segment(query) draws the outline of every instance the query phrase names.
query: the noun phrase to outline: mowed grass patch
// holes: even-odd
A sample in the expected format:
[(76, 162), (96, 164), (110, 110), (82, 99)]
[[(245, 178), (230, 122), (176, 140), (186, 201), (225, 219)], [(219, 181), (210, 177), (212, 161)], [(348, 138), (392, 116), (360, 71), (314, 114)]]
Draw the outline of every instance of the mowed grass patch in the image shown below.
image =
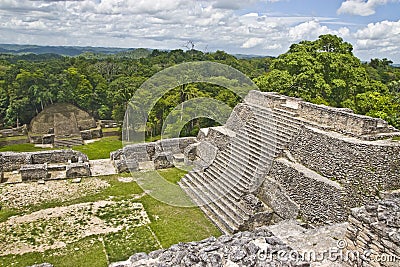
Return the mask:
[(131, 255), (140, 252), (145, 252), (147, 253), (151, 251), (156, 250), (161, 248), (151, 230), (148, 226), (142, 226), (140, 227), (133, 227), (129, 229), (125, 229), (121, 231), (114, 233), (106, 234), (104, 237), (104, 243), (110, 262), (113, 262), (125, 260)]
[(29, 143), (25, 143), (23, 144), (16, 144), (0, 147), (0, 152), (5, 152), (9, 151), (16, 152), (32, 152), (48, 150), (52, 150), (54, 148), (45, 148), (35, 147), (34, 144)]
[(36, 252), (32, 252), (19, 255), (11, 255), (0, 257), (0, 266), (4, 267), (15, 266), (19, 266), (23, 267), (48, 262), (57, 267), (88, 267), (86, 266), (95, 267), (104, 267), (108, 266), (107, 259), (102, 242), (96, 237), (88, 237), (70, 244), (63, 248), (48, 250), (42, 253)]
[(100, 159), (105, 159), (110, 157), (110, 152), (117, 150), (121, 148), (122, 148), (122, 141), (118, 139), (120, 138), (117, 136), (107, 136), (109, 137), (104, 137), (102, 138), (98, 141), (88, 144), (80, 146), (73, 146), (72, 149), (78, 151), (79, 151), (87, 155), (91, 160)]
[(169, 169), (161, 169), (157, 171), (163, 178), (172, 183), (177, 184), (184, 175), (187, 174), (187, 171), (176, 168), (173, 168)]
[[(11, 216), (29, 213), (44, 209), (65, 206), (81, 203), (92, 202), (102, 200), (106, 200), (111, 198), (116, 201), (124, 199), (128, 199), (135, 195), (143, 193), (143, 191), (136, 182), (122, 182), (118, 181), (118, 178), (124, 176), (128, 176), (131, 174), (115, 174), (117, 175), (103, 176), (96, 177), (97, 179), (101, 179), (108, 182), (110, 186), (97, 193), (87, 195), (83, 196), (76, 196), (66, 201), (50, 201), (42, 203), (38, 205), (32, 205), (25, 207), (22, 209), (11, 209), (3, 207), (0, 211), (0, 222), (6, 221)], [(86, 180), (92, 178), (83, 178), (82, 183)]]
[[(197, 206), (188, 208), (172, 206), (159, 201), (148, 195), (133, 199), (132, 197), (144, 192), (136, 182), (122, 182), (117, 179), (122, 175), (100, 176), (111, 185), (95, 195), (80, 196), (64, 202), (51, 202), (32, 207), (29, 211), (38, 210), (53, 207), (103, 200), (111, 200), (116, 201), (126, 199), (131, 199), (136, 202), (142, 203), (150, 220), (150, 224), (134, 227), (127, 227), (116, 233), (101, 234), (84, 238), (68, 245), (64, 248), (48, 250), (43, 253), (28, 253), (21, 255), (11, 255), (0, 257), (0, 266), (27, 266), (44, 262), (52, 263), (55, 267), (64, 266), (88, 266), (99, 267), (108, 265), (106, 254), (111, 262), (126, 260), (133, 254), (139, 252), (149, 252), (160, 248), (160, 244), (164, 249), (176, 243), (200, 240), (212, 236), (220, 236), (220, 232), (205, 216)], [(163, 176), (168, 176), (172, 179), (174, 175), (182, 176), (185, 172), (173, 168), (162, 171)], [(131, 174), (124, 174), (126, 178)]]
[(148, 195), (147, 195), (139, 200), (143, 205), (148, 214), (151, 221), (150, 226), (153, 231), (156, 235), (162, 246), (162, 247), (167, 248), (172, 245), (181, 242), (197, 241), (212, 236), (216, 237), (221, 235), (221, 232), (216, 227), (204, 214), (198, 207), (178, 207), (169, 205), (159, 201)]

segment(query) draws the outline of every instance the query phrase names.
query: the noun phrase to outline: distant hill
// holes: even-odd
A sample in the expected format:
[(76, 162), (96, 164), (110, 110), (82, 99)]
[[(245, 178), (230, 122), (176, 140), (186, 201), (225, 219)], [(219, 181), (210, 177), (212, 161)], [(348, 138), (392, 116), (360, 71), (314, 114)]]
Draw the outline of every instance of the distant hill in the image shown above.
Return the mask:
[[(108, 55), (114, 55), (120, 58), (141, 58), (146, 57), (151, 54), (154, 49), (146, 48), (128, 48), (106, 47), (77, 46), (51, 46), (29, 45), (7, 44), (0, 44), (0, 53), (5, 54), (21, 55), (25, 56), (32, 55), (29, 57), (33, 57), (32, 54), (39, 55), (46, 55), (48, 58), (50, 55), (73, 56), (77, 56), (81, 55), (87, 58), (102, 58)], [(244, 54), (234, 54), (232, 55), (239, 59), (260, 58), (264, 58), (269, 56), (254, 55)]]
[(273, 56), (266, 56), (258, 55), (242, 54), (234, 54), (232, 55), (239, 59), (243, 59), (258, 58), (273, 58)]
[(66, 56), (77, 56), (83, 54), (90, 54), (94, 55), (99, 54), (117, 54), (121, 53), (130, 55), (131, 57), (137, 49), (138, 51), (141, 56), (145, 56), (147, 51), (148, 55), (153, 50), (149, 49), (138, 48), (140, 49), (130, 48), (101, 47), (91, 47), (69, 46), (50, 46), (28, 45), (4, 44), (0, 44), (0, 53), (21, 54), (54, 54)]

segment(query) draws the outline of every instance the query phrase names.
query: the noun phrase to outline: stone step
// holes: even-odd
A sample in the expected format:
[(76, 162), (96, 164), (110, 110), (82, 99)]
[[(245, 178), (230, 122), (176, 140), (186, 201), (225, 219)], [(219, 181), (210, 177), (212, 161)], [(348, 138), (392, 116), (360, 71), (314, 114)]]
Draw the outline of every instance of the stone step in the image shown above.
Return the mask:
[(245, 148), (246, 145), (238, 144), (236, 144), (231, 146), (231, 151), (240, 155), (242, 159), (246, 159), (250, 157), (256, 158), (258, 162), (259, 160), (263, 161), (270, 158), (274, 158), (278, 155), (279, 155), (280, 150), (270, 151), (272, 150), (266, 150), (261, 153), (261, 152), (254, 150), (253, 150), (247, 154), (245, 154), (241, 151), (246, 151)]
[(235, 140), (232, 141), (232, 143), (236, 141), (239, 142), (251, 142), (257, 145), (258, 146), (261, 144), (267, 144), (265, 145), (271, 144), (268, 146), (272, 146), (275, 144), (283, 143), (287, 143), (291, 138), (291, 136), (280, 134), (276, 132), (267, 132), (263, 129), (259, 129), (261, 128), (265, 128), (261, 126), (254, 127), (256, 126), (246, 125), (245, 127), (240, 130), (246, 131), (245, 132), (238, 134), (238, 135)]
[[(267, 143), (262, 140), (257, 139), (258, 142), (254, 142), (254, 138), (248, 140), (244, 139), (239, 140), (236, 142), (232, 142), (231, 147), (231, 149), (234, 148), (240, 152), (243, 152), (242, 155), (245, 155), (243, 151), (247, 151), (247, 154), (252, 155), (258, 151), (261, 151), (267, 155), (270, 156), (275, 156), (285, 147), (284, 144), (276, 142), (272, 143)], [(265, 154), (261, 156), (265, 157)], [(259, 156), (259, 152), (257, 153)]]
[(74, 138), (66, 140), (64, 139), (55, 139), (54, 142), (54, 146), (57, 147), (70, 147), (79, 145), (83, 145), (83, 141), (82, 138)]
[(302, 123), (298, 121), (298, 117), (293, 117), (289, 115), (280, 113), (275, 111), (254, 110), (254, 114), (253, 118), (260, 121), (274, 121), (278, 123), (280, 123), (285, 126), (291, 126), (300, 127)]
[(212, 222), (216, 225), (218, 229), (220, 229), (222, 233), (226, 234), (230, 234), (235, 232), (239, 229), (237, 227), (229, 225), (229, 224), (224, 221), (220, 221), (220, 220), (216, 218), (216, 216), (209, 207), (199, 204), (199, 200), (196, 194), (193, 190), (193, 189), (188, 186), (185, 179), (183, 178), (178, 183), (181, 187), (186, 193), (200, 208), (204, 213), (210, 220)]
[[(239, 164), (243, 162), (235, 157), (229, 156), (228, 154), (224, 154), (219, 157), (223, 160), (220, 161), (224, 163), (222, 164), (230, 164), (234, 163), (235, 164)], [(256, 170), (260, 168), (260, 164), (257, 165), (257, 164), (251, 161), (248, 161), (246, 162), (247, 166), (245, 167), (250, 168), (254, 168), (252, 169)], [(260, 161), (261, 165), (268, 163), (267, 161)]]
[[(258, 165), (257, 166), (252, 163), (248, 165), (248, 162), (243, 163), (242, 161), (236, 158), (229, 158), (223, 157), (229, 162), (228, 165), (230, 170), (234, 171), (238, 173), (244, 173), (251, 177), (252, 178), (256, 175), (262, 175), (265, 173), (266, 169), (265, 167), (270, 165), (273, 161), (274, 159), (272, 158), (267, 161), (263, 161)], [(244, 181), (247, 183), (251, 182), (251, 180), (247, 181), (248, 180)], [(228, 167), (224, 166), (221, 166), (221, 168), (228, 168)], [(216, 162), (216, 164), (220, 164), (222, 163)]]
[(286, 109), (276, 108), (275, 108), (272, 110), (280, 114), (286, 114), (284, 115), (292, 117), (296, 117), (299, 115), (296, 112), (290, 111)]
[(279, 108), (269, 109), (255, 105), (250, 105), (250, 107), (254, 113), (255, 113), (258, 115), (263, 115), (268, 117), (272, 117), (271, 116), (278, 119), (292, 119), (298, 117), (298, 114), (294, 112), (289, 111)]
[(207, 176), (210, 179), (223, 183), (228, 187), (237, 189), (236, 194), (237, 192), (237, 198), (239, 199), (243, 191), (247, 190), (247, 182), (236, 173), (234, 173), (228, 169), (221, 171), (217, 165), (212, 165), (205, 171), (203, 175)]
[[(218, 200), (216, 200), (206, 193), (206, 190), (201, 190), (204, 186), (203, 187), (194, 179), (187, 179), (186, 183), (192, 190), (197, 197), (199, 206), (204, 206), (208, 207), (211, 212), (215, 215), (214, 217), (218, 218), (221, 222), (225, 224), (231, 229), (237, 229), (243, 222), (243, 220), (239, 218), (236, 214), (229, 210), (225, 205), (221, 205), (221, 203), (217, 204)], [(210, 193), (210, 191), (207, 192)]]
[(291, 123), (293, 122), (288, 122), (288, 123), (276, 120), (269, 120), (259, 117), (258, 118), (254, 117), (249, 121), (249, 123), (252, 127), (256, 127), (261, 126), (269, 132), (285, 135), (289, 132), (290, 133), (297, 133), (299, 126), (294, 124)]
[(205, 174), (209, 173), (211, 177), (215, 177), (215, 180), (220, 180), (225, 181), (225, 184), (229, 183), (231, 185), (230, 187), (237, 189), (238, 196), (240, 197), (242, 193), (243, 192), (248, 191), (248, 187), (249, 181), (248, 177), (243, 176), (243, 173), (241, 172), (236, 171), (231, 168), (226, 168), (219, 164), (221, 163), (216, 163), (213, 167), (206, 171)]
[(216, 178), (209, 175), (211, 174), (207, 173), (204, 173), (203, 176), (199, 176), (202, 178), (202, 181), (207, 181), (208, 183), (212, 183), (216, 189), (220, 188), (224, 188), (222, 189), (221, 190), (225, 193), (223, 194), (228, 194), (230, 198), (235, 199), (235, 201), (241, 200), (240, 199), (243, 193), (243, 189), (239, 189), (238, 186), (232, 186), (230, 183), (229, 185), (225, 182), (222, 181), (222, 179), (214, 179)]
[(239, 159), (234, 157), (235, 158), (225, 158), (223, 159), (228, 159), (227, 163), (222, 161), (216, 162), (216, 166), (222, 171), (231, 171), (232, 174), (237, 176), (240, 180), (237, 181), (246, 184), (249, 182), (257, 169), (253, 168), (248, 164), (247, 163), (248, 159), (244, 158), (243, 159)]
[[(215, 202), (218, 202), (219, 204), (223, 204), (224, 208), (230, 213), (238, 219), (243, 221), (248, 219), (249, 218), (248, 214), (252, 214), (248, 211), (243, 209), (245, 209), (246, 208), (240, 206), (239, 203), (228, 194), (229, 190), (218, 191), (218, 190), (222, 190), (215, 187), (214, 188), (214, 183), (212, 183), (204, 181), (201, 176), (197, 176), (196, 179), (192, 180), (193, 182), (196, 181), (198, 186), (200, 185), (208, 189), (209, 190), (206, 191), (211, 193), (210, 199), (215, 199), (214, 203)], [(195, 176), (198, 174), (192, 174)]]
[[(286, 144), (289, 143), (298, 132), (278, 132), (280, 131), (265, 133), (269, 130), (264, 127), (260, 125), (256, 126), (251, 125), (247, 125), (246, 124), (245, 129), (249, 131), (251, 130), (253, 134), (251, 138), (255, 141), (268, 143), (269, 142), (273, 144), (276, 143)], [(269, 138), (265, 138), (266, 134), (267, 135), (271, 136)]]

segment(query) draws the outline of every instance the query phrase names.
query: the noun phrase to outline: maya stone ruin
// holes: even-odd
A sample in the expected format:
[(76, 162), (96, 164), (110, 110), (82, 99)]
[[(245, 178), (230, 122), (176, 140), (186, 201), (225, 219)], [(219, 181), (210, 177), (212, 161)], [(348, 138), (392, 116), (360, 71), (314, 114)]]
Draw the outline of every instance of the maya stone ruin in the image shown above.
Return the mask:
[[(230, 241), (206, 240), (197, 243), (181, 244), (149, 254), (135, 254), (126, 262), (117, 263), (112, 266), (143, 266), (154, 264), (189, 266), (205, 264), (212, 266), (238, 264), (233, 266), (265, 266), (254, 260), (254, 256), (262, 246), (269, 246), (269, 232), (260, 228), (286, 221), (294, 221), (302, 227), (314, 229), (326, 225), (347, 225), (344, 237), (348, 244), (347, 248), (362, 252), (367, 249), (373, 253), (383, 253), (394, 256), (398, 261), (383, 263), (374, 266), (398, 266), (400, 259), (400, 224), (399, 201), (400, 177), (400, 143), (391, 138), (400, 136), (400, 131), (380, 119), (354, 114), (351, 110), (312, 104), (301, 100), (276, 94), (251, 91), (242, 103), (236, 106), (225, 126), (201, 129), (196, 139), (183, 147), (184, 162), (195, 166), (179, 183), (182, 188), (221, 231), (231, 237), (220, 237)], [(155, 144), (150, 144), (141, 149), (136, 144), (113, 155), (117, 165), (124, 161), (142, 159), (153, 160), (156, 153)], [(251, 248), (245, 247), (255, 243), (249, 238), (258, 233), (266, 244)], [(368, 259), (345, 263), (354, 266), (370, 266)], [(289, 262), (287, 266), (310, 266), (310, 262)], [(281, 240), (271, 244), (288, 245)], [(177, 155), (183, 150), (170, 152)]]
[[(183, 164), (192, 165), (193, 169), (179, 182), (181, 188), (205, 214), (225, 235), (217, 239), (211, 238), (199, 242), (181, 243), (167, 249), (133, 255), (128, 261), (111, 264), (115, 266), (267, 266), (270, 262), (259, 262), (261, 249), (291, 251), (294, 245), (271, 232), (283, 223), (290, 222), (300, 228), (299, 237), (306, 231), (318, 231), (324, 227), (341, 227), (347, 250), (363, 252), (368, 251), (373, 255), (383, 254), (393, 256), (395, 261), (375, 263), (363, 257), (337, 265), (329, 261), (326, 266), (398, 266), (400, 259), (400, 142), (393, 139), (400, 136), (400, 132), (380, 119), (354, 114), (351, 110), (312, 104), (296, 98), (287, 97), (274, 93), (251, 91), (242, 103), (236, 106), (226, 124), (222, 126), (201, 129), (197, 137), (168, 139), (149, 143), (130, 145), (111, 153), (110, 158), (117, 172), (141, 170), (149, 162), (155, 170)], [(18, 164), (11, 166), (6, 165), (13, 153), (0, 153), (1, 173), (11, 170), (18, 170), (26, 181), (45, 174), (55, 163), (64, 162), (63, 172), (70, 170), (70, 178), (84, 174), (87, 160), (84, 155), (68, 154), (81, 160), (56, 159), (59, 152), (39, 154), (26, 153), (16, 156)], [(286, 266), (314, 266), (305, 257), (293, 262), (280, 262)], [(77, 126), (73, 134), (82, 129)], [(321, 232), (321, 238), (329, 234)]]
[(102, 137), (101, 125), (97, 125), (95, 120), (86, 112), (78, 108), (71, 104), (65, 103), (57, 103), (47, 107), (34, 118), (32, 120), (29, 127), (29, 137), (31, 143), (40, 144), (52, 144), (56, 147), (63, 147), (67, 146), (70, 147), (76, 145), (82, 145), (84, 140), (88, 140)]

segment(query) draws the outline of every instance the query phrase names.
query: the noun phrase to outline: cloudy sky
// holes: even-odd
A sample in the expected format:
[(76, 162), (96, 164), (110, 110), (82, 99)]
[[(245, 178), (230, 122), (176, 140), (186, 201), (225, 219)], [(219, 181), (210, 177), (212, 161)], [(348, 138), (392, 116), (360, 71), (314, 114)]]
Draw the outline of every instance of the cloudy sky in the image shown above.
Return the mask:
[(353, 44), (355, 54), (363, 60), (377, 57), (390, 59), (396, 63), (400, 63), (400, 0), (237, 0), (69, 0), (0, 0), (0, 43), (51, 45), (105, 46), (120, 47), (143, 47), (165, 49), (183, 48), (188, 40), (194, 41), (195, 49), (206, 51), (224, 50), (231, 53), (238, 53), (276, 56), (286, 51), (291, 44), (303, 40), (315, 40), (320, 34), (332, 33), (340, 36)]

